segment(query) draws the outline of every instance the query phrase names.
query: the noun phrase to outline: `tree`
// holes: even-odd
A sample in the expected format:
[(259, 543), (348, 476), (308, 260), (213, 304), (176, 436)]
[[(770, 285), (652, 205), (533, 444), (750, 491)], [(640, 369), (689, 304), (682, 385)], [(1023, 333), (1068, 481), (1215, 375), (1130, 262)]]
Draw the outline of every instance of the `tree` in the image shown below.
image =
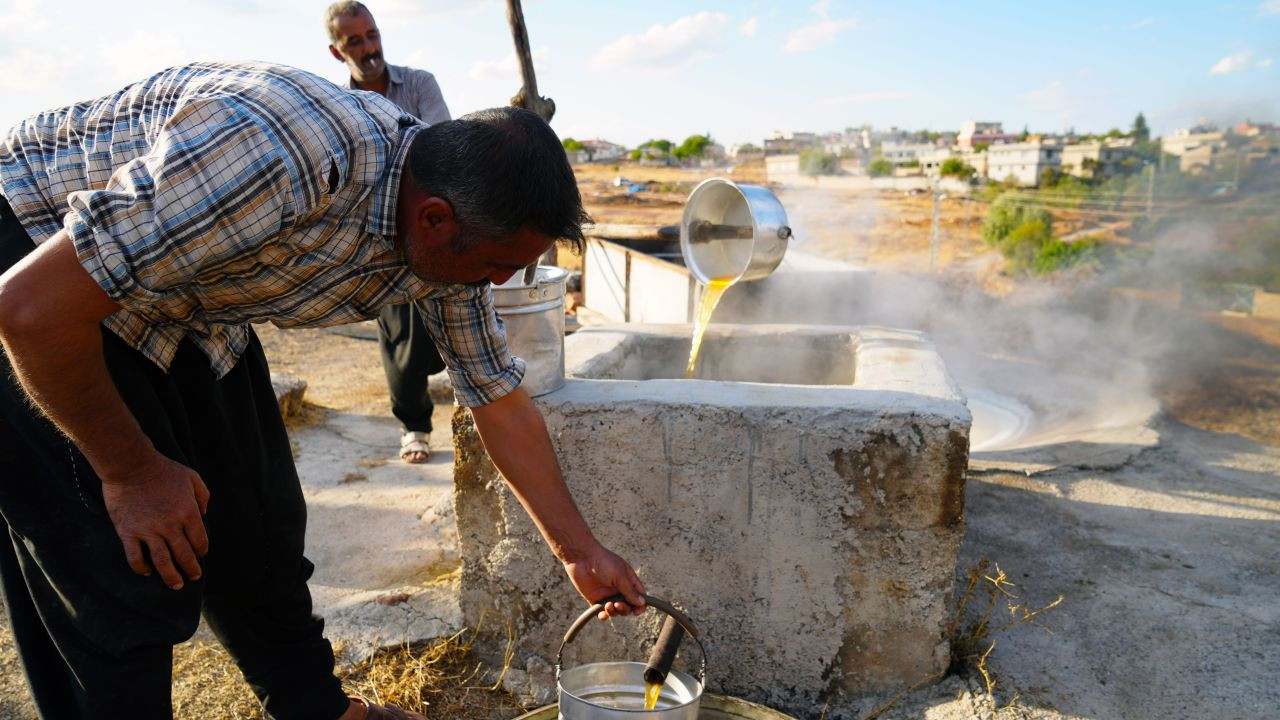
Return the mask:
[(1024, 125), (1022, 132), (1018, 136), (1018, 142), (1026, 142), (1029, 137), (1029, 130), (1027, 125)]
[(694, 135), (687, 138), (680, 146), (675, 148), (672, 153), (677, 159), (684, 160), (688, 160), (696, 158), (701, 158), (705, 153), (706, 147), (713, 142), (709, 134), (704, 135)]
[(800, 173), (807, 176), (830, 175), (836, 174), (838, 170), (838, 160), (834, 154), (815, 149), (805, 149), (800, 152), (798, 160)]
[(962, 180), (969, 180), (976, 173), (976, 169), (966, 163), (958, 157), (948, 157), (942, 164), (940, 168), (940, 174), (943, 176), (952, 176)]
[(1136, 142), (1141, 143), (1147, 142), (1150, 138), (1150, 132), (1145, 118), (1143, 113), (1139, 112), (1134, 121), (1132, 127), (1131, 135)]
[(870, 163), (867, 170), (870, 177), (879, 177), (891, 175), (893, 172), (893, 164), (881, 155)]
[(1026, 207), (1009, 196), (1002, 196), (990, 206), (982, 228), (982, 239), (988, 244), (999, 248), (1008, 236), (1018, 227), (1031, 221), (1037, 221), (1043, 229), (1045, 234), (1050, 234), (1052, 226), (1052, 218), (1048, 212), (1042, 209)]
[(1050, 188), (1055, 187), (1058, 183), (1060, 174), (1058, 170), (1051, 166), (1047, 166), (1042, 169), (1039, 174), (1039, 186), (1045, 188)]
[(564, 149), (568, 152), (577, 152), (585, 149), (585, 145), (581, 142), (576, 140), (571, 137), (567, 137), (562, 142)]
[(988, 150), (991, 144), (990, 142), (980, 142), (974, 145), (974, 153), (980, 153), (984, 152)]
[(737, 151), (739, 154), (748, 153), (760, 153), (760, 148), (750, 143), (746, 143), (738, 146)]
[(653, 149), (658, 151), (663, 154), (668, 154), (672, 151), (673, 144), (671, 141), (663, 139), (651, 139), (638, 146), (638, 149), (643, 150)]

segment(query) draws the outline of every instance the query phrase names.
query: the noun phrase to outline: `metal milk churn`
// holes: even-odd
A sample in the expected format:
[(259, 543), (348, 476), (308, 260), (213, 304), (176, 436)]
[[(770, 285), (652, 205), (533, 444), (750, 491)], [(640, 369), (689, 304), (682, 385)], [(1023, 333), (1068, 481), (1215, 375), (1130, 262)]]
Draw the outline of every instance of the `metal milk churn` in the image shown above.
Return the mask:
[(687, 200), (680, 228), (680, 247), (688, 270), (700, 284), (707, 285), (714, 280), (731, 282), (756, 280), (767, 276), (781, 263), (792, 233), (785, 211), (777, 197), (766, 188), (754, 185), (738, 184), (724, 178), (710, 178), (696, 186)]
[(517, 273), (505, 283), (492, 286), (495, 311), (504, 323), (509, 348), (512, 355), (523, 359), (526, 364), (526, 374), (521, 386), (533, 397), (551, 392), (561, 387), (565, 381), (564, 338), (565, 326), (564, 301), (568, 271), (554, 266), (538, 266), (534, 273)]
[[(618, 595), (597, 603), (579, 616), (566, 633), (557, 654), (555, 666), (558, 694), (559, 720), (696, 720), (703, 693), (706, 670), (706, 656), (696, 628), (690, 618), (666, 601), (652, 596), (644, 596), (646, 604), (669, 615), (648, 663), (623, 661), (594, 662), (562, 670), (563, 649), (587, 623), (592, 621), (608, 602), (624, 600)], [(694, 638), (702, 651), (697, 677), (670, 667), (680, 640), (686, 634)], [(661, 683), (661, 691), (654, 709), (644, 709), (647, 682)]]

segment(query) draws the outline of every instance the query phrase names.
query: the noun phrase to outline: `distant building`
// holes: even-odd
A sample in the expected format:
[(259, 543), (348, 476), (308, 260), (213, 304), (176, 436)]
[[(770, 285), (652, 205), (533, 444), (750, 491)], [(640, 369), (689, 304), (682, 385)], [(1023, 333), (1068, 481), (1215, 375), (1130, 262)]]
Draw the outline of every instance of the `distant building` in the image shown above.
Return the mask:
[(1277, 130), (1277, 126), (1272, 123), (1254, 123), (1249, 120), (1237, 124), (1233, 129), (1236, 134), (1248, 137), (1256, 137), (1260, 135), (1274, 134)]
[(792, 132), (774, 131), (764, 142), (764, 151), (766, 155), (791, 154), (796, 154), (815, 145), (816, 137), (813, 132)]
[(882, 142), (880, 155), (896, 165), (906, 164), (919, 160), (919, 156), (924, 153), (930, 153), (936, 150), (936, 146), (931, 143), (914, 143)]
[(1160, 138), (1162, 151), (1179, 157), (1180, 170), (1184, 172), (1198, 172), (1212, 167), (1215, 156), (1227, 147), (1225, 133), (1208, 126), (1196, 126), (1196, 127), (1177, 129), (1171, 135)]
[(581, 164), (590, 162), (590, 153), (585, 149), (583, 149), (570, 151), (566, 149), (566, 154), (571, 164)]
[(1219, 130), (1201, 126), (1190, 128), (1184, 128), (1176, 130), (1172, 134), (1161, 138), (1161, 148), (1163, 152), (1179, 156), (1205, 145), (1225, 145), (1225, 133)]
[(1014, 142), (1017, 137), (1004, 133), (1001, 122), (987, 122), (967, 121), (962, 126), (961, 130), (956, 138), (956, 144), (963, 149), (972, 149), (981, 144), (993, 145)]
[(987, 177), (994, 180), (1003, 181), (1011, 177), (1018, 186), (1033, 187), (1039, 184), (1040, 176), (1045, 168), (1057, 169), (1061, 167), (1063, 147), (1058, 145), (1026, 142), (993, 145), (985, 152), (987, 156)]
[(764, 156), (763, 149), (753, 144), (730, 145), (726, 152), (728, 157), (740, 161), (759, 159)]
[(623, 146), (599, 139), (581, 141), (590, 156), (592, 161), (600, 162), (615, 161), (621, 158), (625, 149)]
[(1133, 141), (1128, 138), (1114, 141), (1083, 143), (1064, 146), (1062, 150), (1061, 169), (1063, 173), (1086, 179), (1103, 179), (1113, 177), (1120, 172), (1121, 162), (1133, 152)]
[(766, 177), (772, 178), (787, 177), (793, 177), (799, 175), (799, 159), (798, 155), (768, 155), (765, 157), (766, 171)]
[(975, 152), (970, 150), (965, 152), (961, 155), (961, 159), (967, 164), (975, 169), (975, 177), (986, 180), (989, 177), (988, 172), (988, 154), (986, 151), (982, 152)]
[(948, 159), (958, 154), (952, 150), (947, 148), (936, 148), (927, 152), (921, 153), (918, 157), (921, 167), (922, 172), (928, 176), (939, 176), (942, 164)]

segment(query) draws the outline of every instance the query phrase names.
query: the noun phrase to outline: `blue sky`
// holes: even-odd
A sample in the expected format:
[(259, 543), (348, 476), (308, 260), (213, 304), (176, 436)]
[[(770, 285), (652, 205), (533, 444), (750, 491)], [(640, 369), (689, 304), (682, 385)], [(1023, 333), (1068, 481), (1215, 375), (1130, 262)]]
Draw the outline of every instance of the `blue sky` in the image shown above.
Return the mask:
[[(632, 146), (650, 138), (680, 139), (708, 131), (721, 143), (758, 142), (772, 130), (834, 130), (864, 124), (954, 130), (967, 119), (1003, 121), (1007, 129), (1102, 131), (1128, 126), (1139, 110), (1160, 133), (1204, 119), (1224, 123), (1243, 119), (1280, 120), (1280, 0), (1217, 3), (1166, 2), (990, 3), (914, 2), (716, 2), (524, 0), (540, 89), (559, 105), (553, 125), (562, 136), (601, 137)], [(197, 59), (259, 59), (287, 63), (342, 82), (344, 68), (328, 55), (321, 17), (325, 3), (288, 0), (133, 0), (125, 6), (69, 0), (0, 0), (0, 127), (34, 112), (106, 93), (166, 66)], [(382, 29), (387, 60), (435, 72), (454, 114), (505, 103), (520, 86), (504, 4), (497, 0), (432, 1), (372, 0), (368, 3)]]

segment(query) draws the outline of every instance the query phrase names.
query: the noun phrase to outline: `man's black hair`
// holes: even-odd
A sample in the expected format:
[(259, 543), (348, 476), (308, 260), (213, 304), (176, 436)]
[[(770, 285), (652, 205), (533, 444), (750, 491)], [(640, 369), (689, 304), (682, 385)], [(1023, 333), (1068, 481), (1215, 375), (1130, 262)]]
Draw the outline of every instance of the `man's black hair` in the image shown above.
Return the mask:
[(466, 244), (484, 237), (501, 241), (526, 228), (568, 244), (581, 254), (585, 244), (581, 224), (591, 221), (583, 209), (577, 183), (561, 141), (547, 123), (532, 111), (510, 106), (484, 110), (425, 128), (415, 137), (408, 153), (407, 168), (419, 188), (450, 203)]

